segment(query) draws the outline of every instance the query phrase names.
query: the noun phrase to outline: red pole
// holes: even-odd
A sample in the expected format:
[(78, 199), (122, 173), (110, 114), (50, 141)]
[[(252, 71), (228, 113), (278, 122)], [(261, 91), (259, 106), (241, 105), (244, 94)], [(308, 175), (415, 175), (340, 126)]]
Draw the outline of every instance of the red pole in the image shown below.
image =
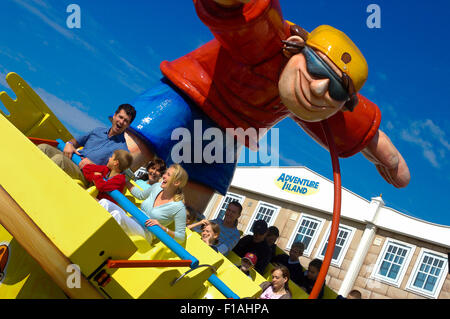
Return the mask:
[(108, 268), (132, 268), (153, 267), (190, 267), (192, 260), (108, 260), (107, 265)]
[(335, 144), (326, 119), (321, 124), (327, 140), (331, 157), (333, 170), (334, 188), (334, 201), (332, 223), (326, 251), (322, 265), (315, 283), (308, 299), (316, 299), (318, 296), (324, 283), (334, 251), (338, 233), (341, 207), (341, 179), (339, 161)]

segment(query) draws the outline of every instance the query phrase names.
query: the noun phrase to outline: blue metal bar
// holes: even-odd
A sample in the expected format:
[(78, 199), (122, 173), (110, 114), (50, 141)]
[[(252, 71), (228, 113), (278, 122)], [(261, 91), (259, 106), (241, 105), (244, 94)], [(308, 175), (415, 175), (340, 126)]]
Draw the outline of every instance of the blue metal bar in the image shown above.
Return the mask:
[(239, 299), (241, 298), (237, 295), (214, 274), (212, 274), (208, 279), (208, 281), (220, 291), (226, 298)]
[[(198, 259), (193, 256), (169, 235), (158, 226), (156, 225), (148, 227), (145, 226), (145, 221), (149, 219), (149, 218), (120, 192), (117, 190), (113, 190), (115, 191), (109, 192), (110, 196), (124, 209), (128, 212), (138, 221), (141, 226), (145, 227), (150, 231), (162, 242), (177, 255), (182, 259), (188, 260), (192, 260), (190, 267), (194, 270), (199, 264)], [(214, 274), (207, 279), (213, 285), (227, 298), (239, 299), (239, 296), (234, 293), (229, 287)], [(74, 153), (72, 156), (72, 161), (78, 165), (82, 159), (80, 156)], [(65, 144), (61, 139), (57, 139), (59, 149), (63, 151)]]

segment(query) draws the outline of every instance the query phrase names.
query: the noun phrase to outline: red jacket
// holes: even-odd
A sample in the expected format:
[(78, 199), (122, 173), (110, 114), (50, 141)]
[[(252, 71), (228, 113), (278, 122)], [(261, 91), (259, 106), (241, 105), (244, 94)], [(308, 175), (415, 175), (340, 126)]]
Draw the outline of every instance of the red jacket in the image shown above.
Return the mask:
[[(288, 116), (292, 117), (304, 130), (321, 144), (328, 149), (320, 124), (304, 122), (296, 117), (281, 103), (278, 90), (278, 79), (287, 61), (282, 52), (282, 41), (290, 36), (289, 25), (284, 21), (278, 0), (262, 0), (252, 1), (236, 9), (224, 9), (211, 0), (194, 0), (196, 12), (205, 25), (209, 27), (215, 38), (199, 48), (171, 62), (163, 61), (160, 66), (162, 73), (193, 100), (211, 119), (224, 129), (229, 128), (269, 128)], [(330, 126), (340, 157), (350, 156), (362, 150), (377, 132), (382, 117), (377, 106), (359, 94), (360, 102), (353, 112), (339, 112), (329, 119)], [(254, 150), (256, 149), (257, 141), (238, 137), (241, 143)]]
[[(119, 174), (114, 176), (110, 178), (105, 181), (104, 179), (110, 172), (107, 166), (104, 165), (86, 164), (82, 170), (85, 177), (87, 181), (94, 183), (99, 192), (97, 196), (98, 200), (99, 199), (105, 198), (117, 204), (111, 196), (107, 192), (117, 190), (123, 193), (126, 183), (126, 178), (124, 174)], [(94, 175), (95, 171), (100, 173), (103, 175)]]

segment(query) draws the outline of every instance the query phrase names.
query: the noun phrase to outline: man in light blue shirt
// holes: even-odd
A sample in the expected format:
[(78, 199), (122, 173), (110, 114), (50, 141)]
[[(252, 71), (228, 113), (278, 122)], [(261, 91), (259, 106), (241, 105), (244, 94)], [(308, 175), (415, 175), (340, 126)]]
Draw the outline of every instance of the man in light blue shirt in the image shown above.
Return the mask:
[[(124, 133), (136, 116), (136, 112), (133, 106), (129, 104), (123, 104), (118, 107), (112, 119), (112, 124), (111, 128), (96, 128), (87, 134), (76, 139), (74, 138), (68, 141), (65, 145), (63, 153), (56, 148), (46, 144), (40, 144), (38, 147), (71, 177), (82, 181), (86, 185), (88, 184), (81, 171), (85, 164), (107, 165), (108, 159), (115, 150), (122, 149), (129, 151), (125, 140)], [(82, 159), (78, 166), (70, 160), (73, 153), (80, 155)], [(77, 151), (77, 148), (83, 146), (82, 151)]]

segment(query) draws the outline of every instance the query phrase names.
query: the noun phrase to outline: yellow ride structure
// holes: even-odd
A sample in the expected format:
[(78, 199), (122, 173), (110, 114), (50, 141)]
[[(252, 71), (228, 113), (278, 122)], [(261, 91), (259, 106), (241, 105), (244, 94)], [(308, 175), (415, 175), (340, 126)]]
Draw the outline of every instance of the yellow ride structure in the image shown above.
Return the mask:
[[(240, 298), (257, 298), (261, 292), (260, 283), (270, 279), (271, 264), (263, 275), (253, 272), (251, 280), (236, 267), (241, 259), (232, 252), (226, 257), (214, 251), (201, 240), (198, 234), (186, 228), (186, 240), (183, 245), (184, 249), (198, 259), (200, 266), (192, 268), (186, 266), (172, 267), (108, 268), (108, 260), (180, 260), (178, 256), (161, 241), (151, 245), (143, 239), (126, 235), (109, 213), (100, 206), (93, 196), (95, 192), (81, 187), (36, 147), (29, 137), (52, 140), (61, 139), (65, 142), (73, 137), (70, 133), (29, 85), (17, 74), (9, 73), (5, 79), (18, 98), (13, 100), (4, 92), (0, 92), (0, 99), (8, 110), (9, 115), (0, 110), (0, 147), (2, 151), (0, 165), (0, 298), (145, 298), (216, 299), (227, 298), (208, 279), (213, 273), (232, 291)], [(294, 298), (305, 299), (309, 295), (290, 281), (290, 286)], [(336, 299), (336, 294), (326, 286), (325, 298)], [(137, 205), (141, 204), (127, 191), (126, 197)]]

